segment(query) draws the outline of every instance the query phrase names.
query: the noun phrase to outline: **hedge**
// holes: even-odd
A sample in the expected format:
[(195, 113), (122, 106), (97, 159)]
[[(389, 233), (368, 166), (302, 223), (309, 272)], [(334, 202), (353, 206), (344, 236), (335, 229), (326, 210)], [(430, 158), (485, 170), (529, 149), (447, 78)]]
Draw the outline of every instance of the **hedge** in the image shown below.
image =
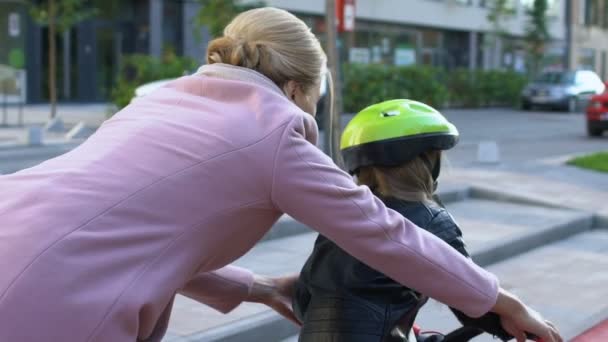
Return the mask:
[(510, 71), (471, 71), (467, 69), (459, 69), (448, 71), (443, 69), (423, 66), (413, 66), (401, 67), (378, 65), (347, 64), (343, 66), (344, 88), (344, 106), (345, 112), (355, 113), (371, 104), (394, 98), (407, 98), (417, 100), (438, 108), (447, 107), (518, 106), (520, 94), (527, 81), (527, 76)]

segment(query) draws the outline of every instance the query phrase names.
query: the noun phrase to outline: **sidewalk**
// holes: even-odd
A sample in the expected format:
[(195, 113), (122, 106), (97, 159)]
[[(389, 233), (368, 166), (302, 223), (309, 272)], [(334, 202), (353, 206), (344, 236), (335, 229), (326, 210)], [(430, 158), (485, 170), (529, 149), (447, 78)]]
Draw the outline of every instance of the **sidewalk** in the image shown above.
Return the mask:
[[(19, 108), (16, 106), (8, 106), (6, 112), (6, 117), (2, 107), (0, 109), (0, 147), (7, 147), (21, 145), (26, 141), (27, 132), (27, 128), (33, 126), (44, 126), (49, 121), (50, 115), (50, 106), (46, 104), (38, 105), (25, 105), (23, 108), (23, 125), (20, 125)], [(112, 108), (110, 104), (61, 104), (57, 106), (57, 117), (62, 119), (67, 130), (68, 130), (80, 122), (91, 128), (96, 128), (100, 126), (112, 112)], [(49, 134), (50, 141), (58, 140), (64, 134)]]
[[(460, 224), (469, 248), (475, 260), (483, 266), (503, 261), (543, 245), (548, 244), (591, 229), (594, 223), (591, 213), (585, 211), (514, 203), (518, 193), (511, 184), (513, 198), (506, 196), (502, 202), (490, 199), (471, 198), (446, 204), (449, 210)], [(275, 316), (275, 326), (268, 323), (273, 314), (260, 305), (244, 304), (229, 315), (222, 315), (202, 305), (180, 297), (173, 313), (166, 342), (203, 341), (247, 341), (252, 340), (279, 341), (297, 332), (295, 327)], [(260, 244), (236, 263), (263, 274), (274, 275), (297, 272), (305, 260), (312, 247), (316, 234), (307, 233)], [(557, 271), (549, 267), (565, 267), (548, 259), (540, 268), (521, 273), (521, 267), (531, 263), (511, 262), (509, 271), (501, 271), (500, 263), (490, 266), (490, 270), (497, 272), (508, 288), (537, 289), (544, 276), (549, 277)], [(455, 170), (443, 186), (455, 188), (472, 178), (477, 179), (477, 184), (488, 186), (483, 180), (492, 178), (492, 172), (482, 177), (485, 172), (476, 171)], [(566, 307), (555, 308), (540, 307), (549, 319), (559, 320), (569, 315)], [(580, 274), (573, 271), (571, 278), (568, 270), (561, 273), (566, 277), (553, 285), (560, 286), (580, 281)], [(588, 289), (588, 293), (602, 293), (604, 282), (596, 278)], [(439, 322), (428, 327), (433, 328), (450, 327), (450, 320), (432, 315)], [(597, 246), (603, 244), (606, 240), (581, 237), (577, 235), (573, 241), (594, 242)], [(563, 297), (563, 291), (542, 287), (549, 291), (543, 299), (556, 295)], [(518, 175), (504, 174), (505, 180), (502, 185), (507, 187), (507, 180), (519, 182)], [(598, 262), (608, 262), (608, 255), (599, 257), (594, 255)], [(590, 264), (585, 270), (596, 269), (604, 264)], [(536, 197), (537, 201), (550, 203), (547, 198)], [(250, 334), (255, 334), (256, 339), (249, 339)], [(530, 257), (525, 254), (516, 258), (526, 258)], [(568, 248), (559, 249), (563, 254)], [(548, 302), (536, 302), (544, 306)], [(566, 257), (561, 260), (567, 262), (570, 258)], [(544, 258), (544, 253), (540, 256), (532, 258)], [(516, 190), (529, 190), (524, 187)], [(520, 273), (515, 272), (518, 266)], [(556, 258), (555, 253), (550, 256)]]
[(581, 210), (594, 213), (602, 218), (608, 218), (608, 174), (590, 171), (571, 166), (561, 165), (540, 165), (535, 167), (495, 169), (453, 169), (448, 172), (443, 182), (449, 184), (465, 184), (491, 192), (511, 195), (533, 201), (540, 201), (558, 206)]

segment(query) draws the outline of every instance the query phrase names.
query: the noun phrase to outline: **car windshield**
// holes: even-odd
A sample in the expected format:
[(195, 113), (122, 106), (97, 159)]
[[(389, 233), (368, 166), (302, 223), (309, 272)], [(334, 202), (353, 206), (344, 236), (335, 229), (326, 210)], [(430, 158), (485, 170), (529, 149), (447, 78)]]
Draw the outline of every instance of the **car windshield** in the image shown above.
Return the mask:
[(574, 83), (575, 75), (573, 72), (551, 72), (547, 73), (544, 73), (537, 78), (536, 82), (540, 83), (559, 84), (570, 84)]

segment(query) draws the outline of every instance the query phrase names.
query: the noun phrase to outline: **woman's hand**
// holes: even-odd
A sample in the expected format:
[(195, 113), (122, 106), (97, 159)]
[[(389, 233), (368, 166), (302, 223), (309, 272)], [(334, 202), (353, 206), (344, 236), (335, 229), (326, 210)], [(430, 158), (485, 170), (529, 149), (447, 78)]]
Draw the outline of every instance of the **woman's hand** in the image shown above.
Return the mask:
[(540, 338), (542, 342), (563, 342), (562, 338), (553, 324), (543, 319), (539, 313), (529, 308), (513, 295), (501, 288), (499, 294), (497, 302), (492, 311), (500, 315), (502, 324), (505, 330), (515, 337), (518, 342), (522, 342), (526, 341), (526, 333), (534, 335)]
[(295, 287), (295, 283), (298, 278), (298, 275), (279, 277), (274, 278), (258, 275), (254, 275), (254, 283), (251, 289), (249, 296), (246, 301), (251, 302), (265, 304), (286, 318), (299, 326), (300, 323), (294, 314), (291, 305)]

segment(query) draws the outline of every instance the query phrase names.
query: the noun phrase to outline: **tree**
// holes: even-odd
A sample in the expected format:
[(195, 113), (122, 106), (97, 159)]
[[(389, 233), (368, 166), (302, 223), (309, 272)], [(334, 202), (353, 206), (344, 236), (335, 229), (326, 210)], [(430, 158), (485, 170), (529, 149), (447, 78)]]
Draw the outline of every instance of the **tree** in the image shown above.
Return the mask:
[(222, 35), (224, 29), (237, 14), (255, 8), (264, 7), (265, 3), (261, 1), (255, 2), (250, 2), (243, 4), (237, 0), (199, 0), (201, 7), (195, 19), (195, 24), (198, 26), (206, 26), (213, 37), (218, 37)]
[(56, 69), (57, 65), (56, 38), (57, 33), (64, 33), (76, 24), (93, 16), (97, 13), (96, 9), (86, 7), (81, 0), (49, 0), (45, 1), (28, 1), (30, 15), (39, 25), (48, 27), (49, 55), (48, 65), (49, 69), (49, 99), (51, 106), (51, 118), (56, 117), (57, 91)]
[(505, 27), (505, 21), (515, 14), (516, 12), (512, 4), (512, 0), (495, 0), (488, 3), (489, 9), (487, 17), (492, 26), (492, 31), (487, 42), (488, 46), (492, 49), (494, 55), (497, 53), (499, 41), (508, 35), (508, 33)]
[(549, 42), (551, 38), (548, 30), (547, 19), (548, 4), (547, 0), (534, 0), (532, 8), (526, 11), (528, 18), (528, 22), (526, 28), (526, 34), (525, 39), (528, 52), (530, 73), (533, 77), (539, 72), (547, 43)]

